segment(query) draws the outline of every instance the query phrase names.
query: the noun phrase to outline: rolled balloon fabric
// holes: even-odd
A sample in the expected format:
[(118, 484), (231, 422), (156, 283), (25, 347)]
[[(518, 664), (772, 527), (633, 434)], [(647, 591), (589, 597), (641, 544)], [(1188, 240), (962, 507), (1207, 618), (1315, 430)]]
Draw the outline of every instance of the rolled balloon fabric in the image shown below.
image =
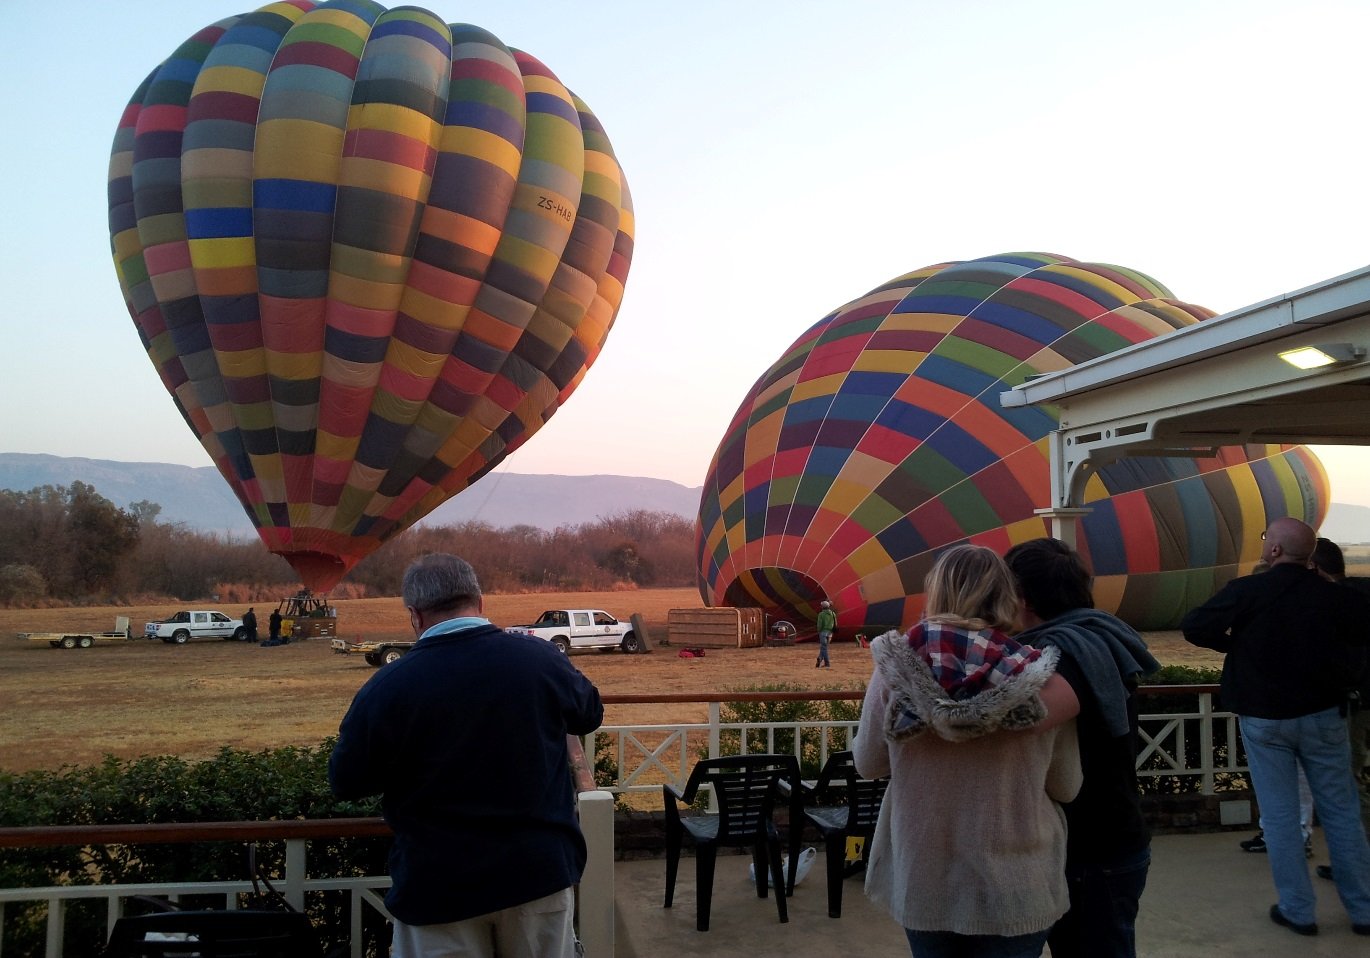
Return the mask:
[(134, 94), (115, 132), (109, 174), (109, 226), (118, 279), (141, 340), (176, 405), (238, 497), (268, 547), (291, 562), (308, 588), (326, 592), (360, 559), (486, 473), (542, 425), (569, 396), (601, 350), (621, 304), (633, 247), (634, 220), (627, 185), (604, 130), (592, 113), (544, 64), (473, 25), (447, 23), (417, 6), (388, 10), (368, 0), (285, 0), (205, 27), (158, 65)]
[[(782, 619), (814, 620), (823, 598), (834, 602), (840, 630), (910, 626), (923, 610), (923, 580), (941, 549), (967, 540), (1003, 552), (1016, 543), (1050, 534), (1048, 524), (1033, 511), (1051, 505), (1047, 436), (1059, 423), (1054, 407), (1002, 408), (998, 395), (1035, 374), (1058, 370), (1209, 318), (1213, 312), (1175, 299), (1163, 285), (1133, 270), (1040, 253), (1013, 253), (927, 267), (894, 279), (829, 314), (804, 332), (753, 385), (722, 438), (704, 482), (696, 542), (701, 594), (707, 605), (761, 606)], [(1095, 603), (1141, 629), (1173, 628), (1183, 613), (1259, 560), (1261, 533), (1272, 518), (1292, 515), (1319, 526), (1330, 498), (1327, 475), (1314, 455), (1303, 446), (1254, 445), (1219, 449), (1216, 457), (1124, 459), (1102, 467), (1087, 482), (1079, 549), (1094, 574)]]

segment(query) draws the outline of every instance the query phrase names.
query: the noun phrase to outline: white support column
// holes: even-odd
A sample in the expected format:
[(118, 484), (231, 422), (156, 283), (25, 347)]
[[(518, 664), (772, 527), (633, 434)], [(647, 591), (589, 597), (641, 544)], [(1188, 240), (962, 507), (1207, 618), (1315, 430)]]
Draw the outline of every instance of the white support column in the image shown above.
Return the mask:
[(1093, 511), (1089, 508), (1050, 508), (1034, 510), (1035, 514), (1051, 520), (1051, 537), (1061, 541), (1073, 550), (1078, 550), (1078, 520)]
[(284, 895), (287, 902), (295, 909), (301, 912), (305, 911), (304, 888), (307, 870), (306, 859), (306, 842), (302, 839), (287, 839), (286, 844)]
[(586, 958), (613, 958), (615, 949), (615, 895), (614, 872), (615, 857), (614, 814), (614, 796), (609, 791), (593, 790), (578, 793), (578, 805), (580, 825), (587, 844), (587, 862), (579, 888), (578, 917), (578, 932)]

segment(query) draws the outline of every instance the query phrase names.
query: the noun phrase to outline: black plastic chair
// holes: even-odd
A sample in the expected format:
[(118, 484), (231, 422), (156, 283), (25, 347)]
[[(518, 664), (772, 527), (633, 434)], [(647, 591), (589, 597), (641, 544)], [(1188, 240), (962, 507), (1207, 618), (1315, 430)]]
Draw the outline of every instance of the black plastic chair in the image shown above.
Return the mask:
[[(118, 918), (102, 958), (322, 958), (321, 944), (307, 915), (288, 911), (239, 910), (171, 911)], [(180, 940), (158, 940), (168, 936), (186, 936)]]
[[(683, 838), (688, 833), (696, 846), (697, 930), (708, 931), (717, 851), (718, 847), (751, 848), (758, 898), (765, 898), (773, 884), (780, 922), (788, 921), (780, 836), (773, 820), (773, 809), (779, 793), (778, 782), (799, 783), (798, 763), (792, 755), (757, 754), (703, 760), (694, 767), (683, 792), (670, 784), (662, 785), (665, 808), (667, 866), (664, 908), (672, 905)], [(704, 787), (711, 786), (719, 809), (717, 814), (687, 814)], [(682, 804), (688, 812), (681, 814)]]
[[(825, 852), (829, 917), (841, 917), (843, 885), (845, 878), (861, 869), (868, 859), (870, 844), (875, 832), (880, 807), (888, 785), (888, 779), (862, 779), (856, 769), (851, 750), (832, 753), (821, 770), (819, 779), (813, 786), (801, 785), (805, 800), (802, 820), (795, 826), (795, 834), (799, 834), (804, 819), (816, 827), (825, 843)], [(864, 838), (861, 862), (849, 868), (845, 862), (848, 837)]]

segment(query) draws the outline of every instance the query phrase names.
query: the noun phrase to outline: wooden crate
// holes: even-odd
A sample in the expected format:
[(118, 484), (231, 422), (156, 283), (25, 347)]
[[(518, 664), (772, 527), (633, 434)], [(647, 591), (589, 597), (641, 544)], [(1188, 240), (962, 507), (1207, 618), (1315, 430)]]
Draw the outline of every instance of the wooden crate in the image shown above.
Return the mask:
[(734, 647), (739, 648), (762, 647), (764, 639), (765, 617), (763, 610), (755, 608), (709, 607), (705, 608), (673, 609), (668, 611), (668, 625), (669, 641), (672, 646), (693, 647)]

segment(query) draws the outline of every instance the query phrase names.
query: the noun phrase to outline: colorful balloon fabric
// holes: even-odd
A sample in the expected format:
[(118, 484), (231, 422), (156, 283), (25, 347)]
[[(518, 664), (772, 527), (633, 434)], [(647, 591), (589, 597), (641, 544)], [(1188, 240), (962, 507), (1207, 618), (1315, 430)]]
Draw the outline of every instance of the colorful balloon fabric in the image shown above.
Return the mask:
[[(1035, 374), (1056, 371), (1210, 317), (1211, 311), (1177, 301), (1164, 286), (1133, 270), (1038, 253), (1013, 253), (967, 262), (938, 264), (903, 275), (835, 311), (807, 330), (751, 388), (721, 441), (705, 480), (696, 539), (701, 593), (707, 605), (761, 606), (780, 618), (812, 621), (825, 597), (838, 611), (839, 632), (912, 625), (923, 611), (923, 580), (941, 549), (968, 540), (1003, 552), (1016, 543), (1049, 534), (1048, 523), (1033, 511), (1050, 505), (1047, 436), (1058, 422), (1055, 408), (1002, 408), (998, 394)], [(1215, 458), (1130, 458), (1105, 466), (1088, 480), (1079, 548), (1095, 575), (1095, 603), (1143, 629), (1173, 628), (1182, 614), (1234, 575), (1247, 573), (1260, 556), (1260, 536), (1269, 519), (1292, 514), (1318, 527), (1329, 502), (1328, 479), (1316, 458), (1303, 446), (1257, 446), (1222, 448)]]
[(214, 24), (198, 32), (154, 69), (133, 96), (115, 134), (109, 176), (109, 228), (119, 281), (141, 339), (179, 409), (236, 493), (269, 549), (288, 558), (309, 588), (324, 592), (361, 558), (486, 473), (537, 430), (573, 391), (600, 351), (620, 305), (632, 252), (633, 214), (625, 180), (600, 123), (546, 66), (476, 26), (446, 23), (416, 6), (388, 10), (368, 0), (286, 0)]

